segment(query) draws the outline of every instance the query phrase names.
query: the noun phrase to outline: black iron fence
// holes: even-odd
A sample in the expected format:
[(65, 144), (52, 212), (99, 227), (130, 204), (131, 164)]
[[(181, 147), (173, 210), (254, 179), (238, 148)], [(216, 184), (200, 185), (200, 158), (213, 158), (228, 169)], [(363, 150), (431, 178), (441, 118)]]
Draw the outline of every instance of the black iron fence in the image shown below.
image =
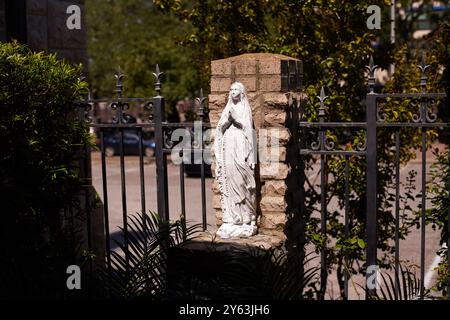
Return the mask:
[[(395, 168), (396, 180), (395, 217), (396, 221), (395, 240), (395, 270), (399, 270), (399, 243), (400, 239), (399, 192), (400, 144), (399, 131), (403, 128), (416, 128), (421, 131), (422, 143), (422, 170), (420, 266), (420, 277), (421, 281), (420, 296), (424, 294), (424, 281), (426, 238), (425, 227), (426, 205), (426, 174), (427, 130), (434, 128), (448, 128), (450, 124), (437, 122), (437, 116), (428, 110), (429, 101), (447, 98), (444, 93), (426, 93), (426, 66), (423, 62), (419, 67), (422, 73), (420, 85), (422, 89), (420, 93), (403, 94), (375, 93), (375, 67), (372, 58), (368, 67), (369, 75), (368, 84), (370, 88), (365, 100), (366, 112), (366, 120), (362, 122), (326, 122), (325, 93), (322, 88), (319, 98), (319, 122), (303, 121), (301, 110), (298, 124), (299, 131), (292, 136), (304, 137), (310, 131), (317, 131), (316, 139), (307, 148), (303, 138), (298, 143), (299, 154), (301, 158), (310, 155), (320, 156), (320, 223), (322, 236), (327, 237), (327, 157), (335, 156), (344, 157), (345, 196), (344, 215), (344, 224), (345, 234), (349, 235), (349, 198), (350, 194), (349, 175), (349, 163), (353, 157), (366, 158), (366, 266), (377, 266), (377, 132), (384, 128), (395, 128)], [(105, 133), (112, 129), (118, 131), (120, 166), (120, 181), (124, 243), (125, 248), (128, 248), (129, 240), (127, 234), (128, 212), (127, 203), (124, 137), (127, 129), (133, 129), (137, 131), (139, 142), (139, 170), (141, 211), (146, 212), (145, 187), (151, 182), (145, 181), (145, 148), (143, 142), (145, 133), (150, 130), (154, 136), (155, 145), (154, 150), (156, 172), (157, 208), (158, 213), (163, 220), (169, 221), (169, 202), (167, 163), (167, 155), (174, 152), (173, 132), (177, 129), (184, 129), (193, 139), (189, 140), (189, 148), (180, 148), (176, 151), (181, 158), (186, 150), (195, 150), (200, 154), (201, 196), (202, 226), (205, 231), (207, 227), (206, 184), (206, 174), (204, 134), (211, 125), (205, 121), (206, 114), (205, 101), (202, 91), (197, 99), (199, 122), (171, 123), (165, 121), (165, 100), (161, 93), (161, 73), (157, 65), (155, 74), (156, 80), (155, 86), (156, 96), (148, 98), (127, 98), (122, 96), (122, 86), (123, 74), (116, 74), (116, 97), (113, 101), (105, 99), (89, 99), (75, 103), (79, 112), (79, 119), (86, 122), (99, 133), (101, 160), (101, 171), (103, 198), (103, 214), (105, 233), (107, 266), (111, 267), (111, 251), (110, 218), (105, 137)], [(386, 120), (380, 105), (388, 99), (406, 99), (418, 102), (420, 111), (413, 115), (410, 122), (391, 122)], [(355, 148), (350, 149), (338, 148), (335, 142), (327, 135), (328, 130), (354, 129), (359, 131), (360, 138)], [(109, 111), (115, 114), (113, 120), (107, 124), (92, 121), (93, 110), (101, 103), (106, 104)], [(182, 216), (186, 217), (186, 193), (184, 173), (184, 165), (179, 165), (180, 179), (179, 184)], [(327, 275), (326, 246), (321, 250), (321, 297), (325, 296), (325, 286)], [(141, 122), (136, 122), (128, 112), (132, 104), (139, 108)], [(348, 297), (349, 274), (345, 273), (345, 296)], [(295, 103), (301, 109), (301, 102), (292, 98), (290, 103)], [(374, 294), (376, 289), (367, 287), (368, 294)], [(90, 249), (92, 242), (88, 233), (88, 244)], [(367, 271), (367, 280), (374, 275)], [(90, 227), (90, 216), (88, 212), (87, 222)], [(126, 249), (124, 258), (128, 259)], [(201, 128), (196, 134), (195, 128)], [(450, 218), (447, 228), (450, 230)], [(305, 203), (304, 197), (300, 202)]]
[[(207, 114), (202, 89), (199, 97), (195, 99), (198, 106), (198, 121), (182, 123), (169, 123), (165, 121), (165, 100), (161, 93), (161, 73), (158, 64), (154, 74), (156, 79), (155, 86), (156, 96), (147, 98), (128, 98), (122, 96), (124, 75), (120, 72), (115, 75), (116, 81), (116, 96), (113, 100), (109, 99), (88, 99), (76, 102), (79, 120), (84, 121), (98, 134), (101, 154), (101, 175), (103, 199), (103, 213), (106, 248), (106, 261), (108, 268), (111, 268), (111, 251), (110, 208), (109, 203), (107, 165), (106, 156), (115, 152), (107, 150), (106, 135), (112, 132), (116, 132), (120, 169), (120, 182), (122, 213), (123, 243), (125, 250), (125, 260), (129, 260), (128, 218), (129, 210), (127, 206), (127, 181), (125, 157), (127, 153), (127, 145), (125, 140), (129, 131), (133, 130), (137, 135), (138, 140), (139, 176), (141, 211), (146, 213), (146, 185), (156, 183), (157, 212), (163, 221), (169, 221), (169, 202), (167, 157), (169, 153), (173, 154), (175, 143), (172, 133), (177, 129), (182, 129), (185, 133), (177, 135), (180, 140), (187, 135), (193, 139), (187, 139), (189, 145), (184, 141), (183, 148), (177, 148), (178, 156), (185, 160), (183, 153), (187, 151), (202, 155), (198, 164), (200, 166), (201, 196), (202, 225), (203, 230), (207, 230), (206, 185), (206, 165), (203, 156), (205, 152), (204, 131), (209, 128), (209, 124), (204, 121)], [(154, 158), (156, 173), (156, 181), (145, 181), (145, 158), (151, 156), (152, 152), (147, 152), (144, 143), (144, 136), (150, 133), (154, 140)], [(179, 166), (180, 174), (181, 215), (186, 219), (186, 193), (184, 175), (184, 166), (182, 162)], [(113, 113), (112, 121), (94, 120), (94, 115), (101, 104), (107, 107), (107, 113)], [(87, 218), (87, 240), (88, 250), (92, 250), (91, 220), (90, 209)], [(86, 153), (90, 154), (90, 149), (86, 149)], [(136, 119), (136, 114), (140, 116)]]
[[(421, 92), (415, 93), (375, 93), (375, 71), (378, 67), (374, 63), (371, 57), (368, 69), (368, 83), (369, 91), (365, 99), (366, 120), (362, 122), (327, 122), (324, 101), (328, 98), (322, 88), (319, 96), (320, 106), (318, 112), (318, 122), (304, 121), (300, 114), (300, 157), (315, 155), (320, 158), (320, 230), (323, 236), (327, 237), (327, 157), (340, 157), (344, 158), (344, 215), (344, 235), (349, 236), (349, 196), (350, 192), (349, 177), (349, 163), (353, 157), (365, 158), (366, 164), (366, 214), (364, 218), (366, 223), (366, 287), (377, 268), (371, 270), (369, 266), (377, 266), (377, 251), (378, 247), (377, 227), (378, 219), (377, 214), (378, 204), (377, 195), (380, 190), (377, 187), (377, 147), (380, 143), (377, 138), (377, 133), (386, 128), (393, 128), (395, 136), (395, 202), (394, 206), (395, 228), (395, 288), (397, 293), (399, 284), (400, 220), (399, 210), (400, 184), (400, 129), (405, 128), (415, 128), (420, 130), (421, 138), (421, 188), (420, 225), (420, 297), (423, 298), (424, 294), (426, 235), (426, 204), (427, 194), (426, 190), (427, 140), (427, 130), (439, 128), (448, 130), (450, 123), (437, 122), (438, 116), (428, 107), (437, 100), (442, 100), (446, 98), (445, 93), (426, 93), (427, 80), (426, 71), (428, 67), (423, 60), (419, 66), (421, 73), (420, 84)], [(382, 110), (383, 102), (394, 99), (408, 101), (412, 104), (418, 104), (418, 113), (412, 113), (410, 121), (398, 122), (388, 122), (386, 113)], [(349, 149), (340, 147), (331, 136), (333, 131), (348, 130), (363, 132), (355, 146)], [(321, 251), (321, 296), (324, 297), (327, 277), (327, 249), (325, 245)], [(303, 138), (311, 132), (315, 132), (314, 140), (307, 145)], [(346, 297), (348, 297), (348, 288), (349, 274), (345, 271), (344, 288)], [(376, 288), (368, 286), (365, 291), (369, 295), (376, 294)], [(297, 100), (292, 102), (302, 109)], [(450, 219), (446, 227), (450, 230)], [(303, 198), (300, 202), (304, 203), (307, 199)], [(450, 207), (448, 211), (450, 216)]]

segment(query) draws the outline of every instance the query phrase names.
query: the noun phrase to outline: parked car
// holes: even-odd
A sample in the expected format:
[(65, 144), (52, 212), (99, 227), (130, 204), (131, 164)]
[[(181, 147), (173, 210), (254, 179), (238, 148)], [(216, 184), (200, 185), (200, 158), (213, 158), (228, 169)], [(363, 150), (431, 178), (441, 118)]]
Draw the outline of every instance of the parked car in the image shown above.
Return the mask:
[[(192, 150), (190, 156), (190, 163), (185, 160), (183, 161), (184, 171), (187, 176), (200, 177), (201, 175), (201, 164), (200, 160), (202, 156), (198, 153), (197, 162), (193, 161), (196, 159), (194, 155), (196, 154), (196, 152), (200, 152), (200, 150)], [(204, 167), (205, 177), (211, 177), (212, 175), (211, 169), (211, 165), (206, 163), (205, 162)]]
[[(138, 132), (135, 130), (123, 130), (123, 149), (124, 155), (139, 155), (139, 142), (140, 140)], [(105, 149), (105, 155), (109, 157), (115, 155), (120, 154), (120, 132), (115, 132), (111, 134), (104, 137), (104, 141)], [(148, 157), (153, 157), (155, 153), (155, 139), (146, 137), (144, 133), (142, 136), (143, 148), (144, 155)]]

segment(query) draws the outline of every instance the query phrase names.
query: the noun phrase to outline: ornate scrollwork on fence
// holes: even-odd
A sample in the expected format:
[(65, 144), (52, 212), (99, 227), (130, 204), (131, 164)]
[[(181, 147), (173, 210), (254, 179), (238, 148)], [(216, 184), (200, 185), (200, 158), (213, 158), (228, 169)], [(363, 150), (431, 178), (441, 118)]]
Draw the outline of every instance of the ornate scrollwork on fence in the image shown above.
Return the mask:
[(367, 147), (365, 135), (362, 140), (357, 143), (356, 149), (359, 151), (366, 151)]
[(335, 150), (335, 143), (332, 137), (327, 136), (326, 135), (324, 139), (324, 143), (323, 145), (326, 151), (331, 151)]
[(377, 104), (377, 112), (376, 117), (377, 115), (377, 121), (381, 122), (385, 122), (387, 120), (387, 116), (385, 112), (382, 112), (382, 109), (380, 104)]
[(421, 98), (423, 99), (411, 101), (413, 102), (409, 103), (417, 108), (415, 109), (419, 109), (419, 113), (414, 113), (412, 116), (412, 121), (415, 123), (435, 123), (438, 117), (437, 115), (433, 110), (434, 104), (439, 100), (435, 99), (429, 99)]
[(85, 122), (90, 124), (93, 120), (90, 114), (93, 109), (93, 107), (91, 103), (76, 103), (76, 107), (78, 110), (78, 116), (76, 117), (76, 121), (85, 121)]
[(173, 128), (169, 127), (163, 129), (163, 140), (164, 148), (169, 149), (173, 148), (174, 144), (174, 143), (172, 140), (172, 138)]
[(431, 105), (427, 104), (425, 116), (428, 123), (432, 123), (436, 122), (437, 118), (437, 114), (432, 111), (430, 111), (430, 106)]
[(154, 114), (153, 116), (154, 110), (154, 105), (153, 101), (149, 101), (144, 104), (144, 110), (148, 112), (148, 114), (149, 114), (147, 118), (149, 122), (152, 122), (153, 120)]
[(319, 135), (317, 138), (317, 141), (313, 141), (310, 146), (312, 150), (317, 151), (321, 149), (321, 141)]
[(130, 107), (129, 103), (125, 102), (113, 102), (109, 105), (111, 109), (116, 111), (116, 115), (112, 119), (114, 124), (123, 124), (130, 123), (130, 121), (133, 117), (124, 111), (130, 109)]

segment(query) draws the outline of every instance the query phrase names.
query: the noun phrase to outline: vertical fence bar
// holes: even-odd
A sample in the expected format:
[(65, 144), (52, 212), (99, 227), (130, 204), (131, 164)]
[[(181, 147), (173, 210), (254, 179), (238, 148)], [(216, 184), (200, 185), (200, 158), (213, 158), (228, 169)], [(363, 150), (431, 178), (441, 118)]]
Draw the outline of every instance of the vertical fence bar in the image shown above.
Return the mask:
[(112, 269), (111, 268), (111, 263), (110, 242), (109, 218), (108, 201), (108, 193), (107, 184), (106, 165), (105, 148), (104, 139), (104, 129), (100, 128), (101, 152), (102, 174), (103, 198), (103, 211), (105, 228), (106, 244), (106, 255), (108, 270)]
[(207, 228), (206, 204), (205, 177), (204, 157), (203, 153), (204, 149), (203, 148), (203, 122), (202, 120), (201, 139), (200, 141), (201, 149), (202, 160), (201, 165), (201, 191), (202, 211), (202, 224), (203, 230), (204, 232)]
[[(138, 131), (139, 143), (139, 157), (140, 177), (140, 182), (141, 202), (141, 206), (142, 214), (144, 215), (146, 214), (146, 210), (145, 189), (145, 178), (143, 152), (143, 136), (142, 127), (140, 127)], [(146, 219), (143, 219), (143, 223), (145, 224)]]
[(168, 185), (167, 174), (167, 160), (166, 155), (164, 152), (164, 140), (163, 123), (165, 119), (165, 99), (161, 95), (161, 85), (160, 78), (162, 74), (157, 64), (155, 75), (156, 79), (155, 88), (157, 95), (154, 99), (154, 112), (155, 134), (155, 145), (156, 169), (157, 191), (157, 204), (158, 212), (163, 221), (165, 222), (169, 221)]
[[(448, 193), (448, 205), (447, 226), (447, 265), (449, 269), (447, 270), (450, 270), (450, 141), (448, 144), (448, 170), (447, 175), (448, 173), (448, 179), (447, 183), (448, 183), (447, 189)], [(447, 295), (450, 295), (450, 273), (447, 278)]]
[[(123, 224), (124, 242), (125, 252), (125, 256), (127, 268), (129, 267), (129, 252), (128, 248), (129, 244), (128, 234), (127, 211), (126, 187), (125, 167), (124, 150), (124, 129), (119, 127), (120, 139), (119, 149), (120, 157), (120, 165), (121, 187), (122, 211)], [(120, 112), (122, 112), (120, 106), (119, 108)]]
[[(86, 210), (87, 228), (87, 237), (88, 249), (89, 253), (92, 253), (92, 232), (91, 209), (90, 185), (90, 182), (91, 176), (89, 168), (90, 152), (90, 147), (85, 143), (84, 147), (83, 166), (83, 174), (85, 181), (84, 194), (85, 192), (85, 206)], [(93, 270), (93, 263), (92, 258), (89, 258), (89, 271), (91, 277)], [(91, 288), (89, 286), (89, 294)]]
[[(426, 142), (426, 135), (427, 131), (425, 127), (421, 126), (422, 140), (422, 173), (421, 178), (422, 182), (421, 213), (421, 257), (420, 266), (421, 272), (420, 293), (420, 297), (422, 300), (424, 296), (425, 262), (425, 227), (426, 219), (425, 215), (426, 207), (426, 153), (427, 149)], [(422, 58), (420, 63), (418, 66), (421, 72), (420, 81), (421, 93), (426, 93), (427, 79), (426, 71), (429, 66), (425, 62), (425, 55), (426, 54), (422, 53)], [(420, 120), (422, 124), (427, 123), (427, 115), (428, 111), (426, 102), (422, 100), (420, 104)]]
[(204, 90), (200, 89), (200, 97), (196, 99), (199, 103), (199, 110), (198, 114), (200, 118), (200, 124), (199, 143), (201, 155), (201, 190), (202, 212), (202, 224), (203, 230), (204, 232), (207, 228), (206, 203), (205, 179), (204, 153), (203, 137), (204, 115), (205, 115), (204, 110), (204, 106), (203, 104), (205, 99), (203, 96), (203, 91)]
[[(366, 195), (367, 199), (366, 234), (367, 239), (366, 260), (367, 268), (371, 267), (372, 268), (377, 265), (377, 234), (376, 236), (377, 221), (377, 148), (376, 144), (377, 140), (376, 108), (377, 108), (375, 95), (372, 90), (366, 97), (367, 139), (367, 155), (366, 159), (367, 163), (366, 171), (367, 187)], [(366, 283), (367, 295), (374, 295), (376, 292), (376, 287), (368, 286), (369, 282), (373, 277), (373, 273), (366, 272)]]
[(399, 206), (399, 202), (400, 174), (400, 134), (398, 129), (395, 133), (395, 148), (396, 152), (395, 157), (396, 194), (395, 207), (395, 224), (396, 222), (395, 231), (395, 299), (399, 299), (399, 256), (400, 250), (399, 239), (400, 221), (399, 210), (400, 210)]
[[(320, 168), (321, 176), (321, 233), (324, 239), (326, 239), (327, 239), (327, 223), (326, 188), (326, 172), (325, 174), (326, 166), (327, 155), (321, 154)], [(325, 297), (327, 275), (326, 256), (327, 251), (326, 248), (326, 240), (321, 251), (321, 272), (320, 279), (321, 277), (320, 295), (321, 295), (320, 299), (324, 299)], [(320, 106), (318, 111), (319, 121), (320, 123), (324, 123), (325, 119), (325, 109), (324, 102), (326, 99), (324, 88), (322, 86), (320, 93), (318, 97), (320, 101)], [(319, 135), (319, 144), (321, 151), (325, 150), (326, 136), (323, 128), (320, 128)]]
[(186, 219), (186, 212), (185, 203), (186, 205), (185, 198), (185, 189), (184, 170), (184, 156), (183, 149), (181, 149), (180, 152), (182, 160), (181, 164), (180, 165), (180, 181), (181, 209), (182, 218), (185, 219)]
[[(129, 246), (128, 233), (127, 210), (126, 188), (125, 171), (124, 146), (124, 128), (120, 126), (119, 131), (119, 143), (120, 165), (121, 189), (122, 210), (123, 226), (124, 242), (126, 266), (128, 272), (129, 269)], [(119, 125), (125, 122), (124, 117), (124, 105), (122, 101), (122, 89), (123, 87), (122, 82), (124, 75), (121, 71), (119, 66), (119, 69), (115, 76), (116, 80), (116, 91), (118, 100), (116, 104), (116, 120)]]
[[(326, 159), (326, 155), (321, 155), (321, 230), (322, 236), (326, 239), (327, 234), (326, 225), (327, 210), (326, 205), (326, 177), (325, 173)], [(326, 287), (327, 274), (326, 261), (326, 241), (321, 251), (321, 299), (324, 299), (325, 295)]]
[(420, 298), (423, 299), (424, 295), (425, 263), (425, 244), (426, 240), (425, 235), (426, 222), (425, 218), (426, 210), (426, 153), (427, 149), (426, 142), (426, 128), (422, 127), (421, 132), (422, 130), (422, 173), (421, 178), (422, 182), (421, 209), (421, 250), (420, 267), (421, 271), (420, 272), (421, 276), (420, 289)]
[[(345, 239), (348, 240), (349, 236), (349, 157), (347, 154), (345, 157), (345, 208), (344, 225)], [(349, 262), (347, 254), (345, 256), (344, 280), (344, 299), (348, 301), (348, 283), (349, 273), (348, 271), (350, 268), (348, 264)]]

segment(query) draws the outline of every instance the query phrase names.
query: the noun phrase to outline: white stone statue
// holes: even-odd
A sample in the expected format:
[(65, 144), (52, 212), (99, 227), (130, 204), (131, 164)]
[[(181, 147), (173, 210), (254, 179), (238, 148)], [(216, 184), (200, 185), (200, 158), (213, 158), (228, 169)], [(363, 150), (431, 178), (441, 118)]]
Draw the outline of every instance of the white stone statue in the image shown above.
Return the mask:
[(222, 113), (216, 129), (215, 138), (216, 176), (219, 186), (223, 216), (223, 223), (216, 233), (222, 238), (239, 237), (248, 237), (256, 234), (256, 191), (254, 173), (256, 158), (256, 140), (254, 132), (251, 109), (246, 94), (244, 84), (236, 82), (231, 85), (227, 104)]

